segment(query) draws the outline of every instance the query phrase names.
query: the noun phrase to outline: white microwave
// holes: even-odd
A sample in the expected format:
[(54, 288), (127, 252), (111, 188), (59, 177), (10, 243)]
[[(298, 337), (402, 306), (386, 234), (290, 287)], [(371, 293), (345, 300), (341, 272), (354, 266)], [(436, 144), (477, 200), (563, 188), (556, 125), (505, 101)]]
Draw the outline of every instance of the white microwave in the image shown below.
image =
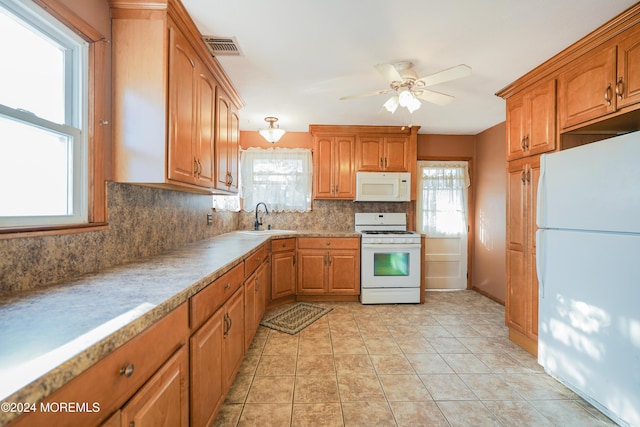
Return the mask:
[(410, 201), (411, 187), (411, 174), (406, 172), (356, 172), (356, 201), (381, 202), (397, 202)]

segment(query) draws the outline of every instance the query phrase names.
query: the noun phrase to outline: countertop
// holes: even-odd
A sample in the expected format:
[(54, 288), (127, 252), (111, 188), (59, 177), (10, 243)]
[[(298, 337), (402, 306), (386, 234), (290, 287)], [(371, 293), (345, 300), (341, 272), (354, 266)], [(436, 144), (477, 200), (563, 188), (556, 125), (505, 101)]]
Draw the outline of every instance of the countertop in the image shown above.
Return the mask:
[[(0, 298), (0, 402), (35, 402), (47, 396), (174, 309), (226, 272), (268, 240), (289, 237), (360, 237), (359, 233), (306, 232), (302, 231), (257, 235), (237, 231), (190, 244), (160, 255), (153, 256), (91, 274), (84, 275), (64, 283), (31, 292)], [(17, 414), (0, 411), (0, 425), (4, 425)]]

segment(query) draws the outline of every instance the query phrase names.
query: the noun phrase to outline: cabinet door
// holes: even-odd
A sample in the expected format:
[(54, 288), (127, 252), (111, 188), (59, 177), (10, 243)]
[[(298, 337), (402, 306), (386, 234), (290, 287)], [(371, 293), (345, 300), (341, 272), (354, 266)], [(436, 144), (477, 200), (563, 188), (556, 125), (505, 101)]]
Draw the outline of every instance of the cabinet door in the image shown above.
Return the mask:
[(229, 119), (230, 103), (223, 94), (219, 94), (217, 101), (217, 109), (216, 113), (217, 121), (217, 131), (215, 144), (216, 160), (216, 173), (217, 179), (216, 188), (227, 190), (229, 186), (229, 166), (228, 162), (230, 157), (229, 148)]
[(169, 30), (170, 45), (169, 60), (169, 125), (168, 178), (188, 183), (194, 183), (197, 158), (194, 150), (195, 132), (195, 119), (196, 63), (197, 57), (190, 44), (178, 29), (172, 26)]
[(188, 357), (186, 347), (182, 346), (132, 398), (122, 409), (121, 416), (123, 426), (135, 425), (137, 427), (164, 427), (189, 426), (188, 402), (189, 397), (188, 386)]
[(384, 170), (392, 172), (408, 172), (409, 170), (408, 160), (409, 140), (405, 137), (385, 137), (384, 142)]
[(190, 381), (191, 395), (190, 408), (191, 426), (196, 427), (211, 425), (214, 415), (218, 410), (223, 401), (224, 393), (223, 385), (222, 356), (224, 325), (223, 318), (225, 312), (221, 309), (211, 316), (190, 339)]
[(527, 257), (526, 261), (528, 270), (529, 291), (530, 293), (528, 299), (530, 304), (528, 309), (530, 322), (527, 328), (527, 335), (533, 340), (537, 342), (538, 332), (538, 290), (539, 288), (536, 267), (536, 243), (535, 234), (537, 229), (536, 222), (536, 209), (538, 182), (540, 173), (540, 167), (539, 156), (530, 159), (529, 166), (529, 171), (527, 177), (528, 195), (527, 212), (528, 234)]
[(245, 351), (248, 349), (257, 328), (257, 325), (254, 320), (256, 316), (257, 308), (258, 291), (257, 282), (257, 272), (255, 272), (244, 282), (244, 339)]
[(336, 137), (335, 142), (335, 153), (333, 162), (335, 188), (334, 197), (342, 199), (355, 199), (355, 137)]
[(640, 99), (640, 27), (624, 32), (618, 43), (617, 58), (618, 63), (617, 68), (616, 97), (617, 95), (617, 107), (620, 108), (637, 103)]
[(204, 67), (200, 67), (198, 75), (198, 110), (196, 146), (196, 184), (211, 188), (215, 187), (215, 157), (214, 153), (215, 143), (215, 120), (216, 86), (215, 79)]
[(333, 151), (333, 137), (328, 137), (322, 136), (317, 138), (315, 144), (314, 162), (315, 184), (315, 193), (314, 197), (319, 199), (332, 198), (334, 193), (333, 160), (334, 162)]
[(506, 304), (506, 322), (509, 327), (517, 329), (522, 334), (526, 334), (528, 298), (530, 294), (528, 286), (526, 267), (526, 250), (527, 224), (526, 211), (527, 201), (526, 172), (527, 164), (523, 161), (513, 161), (508, 164), (507, 191), (508, 202), (507, 207), (507, 281)]
[(525, 110), (525, 98), (524, 94), (518, 94), (507, 99), (506, 107), (507, 137), (507, 161), (524, 157), (525, 147), (525, 138), (528, 126), (528, 116)]
[(272, 256), (272, 270), (271, 293), (271, 299), (274, 300), (295, 294), (296, 286), (295, 252), (283, 252), (281, 253), (274, 253)]
[(328, 251), (302, 250), (298, 250), (298, 272), (297, 291), (301, 294), (320, 294), (325, 293), (325, 279)]
[(223, 305), (227, 315), (227, 326), (223, 344), (224, 352), (223, 362), (224, 386), (225, 392), (230, 387), (243, 359), (244, 353), (244, 309), (243, 292), (244, 288), (241, 288)]
[(254, 321), (257, 329), (265, 313), (270, 291), (271, 283), (271, 263), (268, 257), (258, 270), (257, 275), (257, 286), (258, 288), (257, 293), (256, 308)]
[(526, 140), (525, 147), (529, 155), (538, 154), (555, 149), (556, 129), (556, 81), (553, 79), (534, 88), (528, 95), (528, 137)]
[(333, 294), (356, 295), (360, 295), (360, 259), (358, 253), (354, 251), (333, 251), (329, 254), (328, 287), (328, 291)]
[(229, 137), (227, 153), (229, 157), (227, 162), (229, 175), (229, 182), (228, 191), (235, 193), (238, 192), (239, 157), (239, 116), (237, 111), (233, 105), (230, 105), (229, 120), (229, 126), (228, 133)]
[(562, 128), (567, 128), (610, 113), (616, 110), (615, 86), (616, 80), (616, 46), (608, 44), (589, 53), (586, 58), (582, 60), (560, 75), (558, 82), (558, 93), (560, 123)]
[(384, 142), (384, 138), (380, 137), (371, 137), (363, 136), (358, 138), (356, 150), (357, 160), (357, 171), (382, 171), (384, 163), (384, 148), (383, 150)]

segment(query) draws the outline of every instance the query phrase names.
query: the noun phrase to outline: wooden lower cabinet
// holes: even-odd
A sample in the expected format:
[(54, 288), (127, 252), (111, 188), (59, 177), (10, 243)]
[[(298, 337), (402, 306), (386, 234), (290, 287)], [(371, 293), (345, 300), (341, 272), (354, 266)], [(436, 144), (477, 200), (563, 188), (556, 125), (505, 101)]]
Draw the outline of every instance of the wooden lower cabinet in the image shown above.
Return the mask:
[(204, 325), (196, 332), (192, 336), (190, 340), (190, 384), (191, 388), (190, 415), (192, 426), (207, 426), (211, 424), (224, 399), (224, 391), (222, 353), (223, 337), (226, 326), (224, 320), (224, 310), (220, 309), (206, 321)]
[(360, 238), (298, 238), (298, 270), (297, 293), (301, 295), (360, 295)]
[(245, 313), (245, 351), (247, 351), (251, 343), (264, 314), (268, 299), (269, 285), (271, 278), (271, 273), (270, 264), (268, 257), (263, 263), (245, 282), (244, 315)]
[(225, 394), (231, 385), (238, 371), (244, 356), (244, 307), (243, 294), (244, 288), (237, 291), (224, 306), (226, 313), (228, 325), (225, 334), (223, 334), (223, 373)]
[(190, 377), (191, 391), (190, 410), (191, 427), (208, 426), (212, 424), (225, 396), (233, 381), (244, 356), (244, 288), (240, 287), (190, 338)]
[(506, 294), (505, 314), (510, 338), (532, 354), (537, 355), (538, 317), (538, 285), (536, 269), (536, 246), (535, 241), (536, 221), (535, 214), (536, 206), (537, 186), (539, 175), (539, 155), (528, 158), (509, 162), (508, 167), (507, 188), (507, 261)]
[(278, 299), (295, 295), (296, 291), (296, 238), (281, 239), (273, 240), (271, 244), (272, 257), (271, 262), (272, 267), (271, 290), (270, 301), (274, 301)]
[(188, 383), (189, 373), (188, 354), (187, 347), (183, 345), (162, 367), (133, 397), (121, 410), (121, 427), (189, 427), (189, 390)]

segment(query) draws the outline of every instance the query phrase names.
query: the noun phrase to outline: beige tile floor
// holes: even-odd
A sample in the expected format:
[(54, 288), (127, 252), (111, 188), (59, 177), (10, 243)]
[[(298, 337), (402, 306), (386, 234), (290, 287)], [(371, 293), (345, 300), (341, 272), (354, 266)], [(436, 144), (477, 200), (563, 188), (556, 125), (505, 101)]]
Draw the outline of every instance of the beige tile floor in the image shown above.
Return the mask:
[(509, 341), (504, 323), (504, 307), (473, 291), (429, 292), (425, 305), (362, 305), (358, 303), (322, 303), (333, 308), (331, 312), (295, 336), (260, 327), (216, 421), (217, 426), (534, 426), (602, 426), (615, 424), (572, 392), (544, 373), (534, 357)]

